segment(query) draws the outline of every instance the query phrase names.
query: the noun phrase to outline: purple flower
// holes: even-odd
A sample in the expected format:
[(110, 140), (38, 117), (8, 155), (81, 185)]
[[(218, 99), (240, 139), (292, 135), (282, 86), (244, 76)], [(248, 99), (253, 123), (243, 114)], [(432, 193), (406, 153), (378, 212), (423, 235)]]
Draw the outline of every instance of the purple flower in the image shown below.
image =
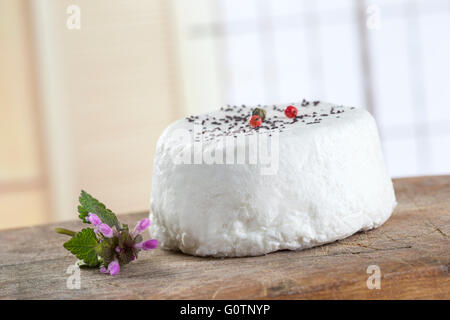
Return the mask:
[(139, 249), (141, 249), (145, 251), (149, 251), (156, 248), (158, 244), (158, 240), (156, 239), (150, 239), (152, 240), (143, 241), (145, 242), (138, 243), (134, 245), (134, 248)]
[(135, 227), (132, 235), (135, 236), (141, 233), (147, 229), (150, 225), (150, 220), (147, 218), (144, 219), (139, 221)]
[[(140, 250), (149, 251), (158, 247), (158, 239), (153, 239), (145, 241), (141, 241), (142, 238), (137, 236), (148, 228), (150, 224), (150, 219), (143, 219), (139, 221), (131, 232), (126, 228), (117, 230), (115, 226), (111, 227), (104, 223), (95, 224), (99, 222), (94, 219), (98, 218), (96, 215), (90, 214), (89, 219), (95, 226), (94, 230), (96, 234), (104, 236), (98, 236), (98, 241), (107, 241), (105, 238), (112, 238), (118, 241), (123, 235), (126, 238), (130, 236), (132, 237), (132, 243), (126, 241), (118, 245), (116, 241), (109, 241), (107, 242), (109, 247), (113, 252), (114, 260), (107, 265), (102, 265), (99, 271), (102, 273), (108, 273), (112, 276), (117, 275), (120, 270), (120, 264), (126, 264), (137, 259), (137, 254)], [(123, 258), (131, 254), (131, 261)], [(111, 257), (107, 256), (107, 261), (111, 261)], [(101, 258), (106, 258), (101, 255), (100, 255)], [(122, 255), (125, 251), (126, 255)]]
[(91, 213), (88, 213), (88, 217), (87, 215), (86, 220), (95, 226), (97, 226), (101, 224), (102, 222), (99, 217), (95, 214)]
[(108, 270), (111, 276), (113, 276), (119, 273), (120, 269), (119, 261), (115, 260), (111, 262), (110, 262), (108, 266)]
[(112, 238), (113, 236), (113, 231), (107, 224), (103, 223), (101, 223), (101, 224), (97, 226), (99, 232), (103, 234), (105, 238)]

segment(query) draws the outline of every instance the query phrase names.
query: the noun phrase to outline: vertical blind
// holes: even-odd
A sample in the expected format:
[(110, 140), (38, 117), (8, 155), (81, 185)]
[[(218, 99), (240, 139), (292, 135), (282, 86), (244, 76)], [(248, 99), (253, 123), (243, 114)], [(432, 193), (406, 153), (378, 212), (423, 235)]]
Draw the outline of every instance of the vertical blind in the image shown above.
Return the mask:
[[(311, 1), (305, 0), (196, 0), (187, 5), (178, 0), (179, 32), (182, 36), (186, 67), (185, 80), (195, 82), (187, 88), (190, 99), (187, 103), (192, 111), (202, 111), (214, 108), (214, 103), (227, 104), (264, 104), (299, 101), (303, 98), (318, 99), (341, 104), (365, 107), (375, 116), (380, 129), (383, 147), (390, 172), (394, 177), (450, 173), (450, 64), (447, 59), (450, 55), (450, 0), (398, 0), (394, 1), (328, 0)], [(207, 82), (210, 92), (202, 91)]]

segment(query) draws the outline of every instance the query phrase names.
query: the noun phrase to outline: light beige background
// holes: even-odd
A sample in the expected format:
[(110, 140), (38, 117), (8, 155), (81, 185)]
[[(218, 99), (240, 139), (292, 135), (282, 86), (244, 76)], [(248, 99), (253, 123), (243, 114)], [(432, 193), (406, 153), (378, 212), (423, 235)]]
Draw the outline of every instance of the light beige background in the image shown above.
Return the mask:
[(148, 208), (151, 180), (152, 161), (157, 138), (167, 125), (184, 114), (179, 90), (170, 12), (169, 1), (75, 1), (81, 9), (81, 30), (71, 30), (66, 27), (67, 8), (73, 1), (45, 1), (1, 0), (0, 5), (0, 19), (1, 43), (0, 58), (0, 105), (1, 109), (0, 126), (1, 151), (0, 158), (0, 228), (5, 228), (75, 218), (77, 196), (82, 188), (103, 200), (118, 213), (140, 211)]

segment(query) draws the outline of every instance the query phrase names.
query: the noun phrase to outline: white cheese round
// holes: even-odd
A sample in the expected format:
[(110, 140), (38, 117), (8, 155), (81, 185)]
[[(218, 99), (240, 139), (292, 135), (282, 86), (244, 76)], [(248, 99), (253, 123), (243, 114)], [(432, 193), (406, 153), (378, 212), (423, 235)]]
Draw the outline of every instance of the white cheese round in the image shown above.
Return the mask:
[[(359, 231), (378, 227), (388, 219), (397, 204), (391, 180), (385, 167), (376, 124), (371, 115), (366, 110), (339, 106), (321, 102), (304, 102), (295, 104), (299, 112), (295, 119), (286, 118), (283, 111), (287, 105), (265, 106), (267, 117), (257, 130), (248, 124), (254, 107), (228, 106), (218, 111), (176, 121), (166, 129), (158, 141), (154, 164), (151, 201), (151, 236), (159, 240), (161, 247), (199, 256), (254, 256), (285, 249), (293, 250), (308, 248), (347, 237)], [(255, 138), (262, 144), (255, 147)]]

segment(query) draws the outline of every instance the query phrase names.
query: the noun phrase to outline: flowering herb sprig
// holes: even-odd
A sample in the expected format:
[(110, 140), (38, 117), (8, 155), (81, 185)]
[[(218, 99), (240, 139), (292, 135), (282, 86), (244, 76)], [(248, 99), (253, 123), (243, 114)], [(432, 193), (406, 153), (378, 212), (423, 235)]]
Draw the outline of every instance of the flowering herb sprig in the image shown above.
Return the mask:
[(131, 262), (138, 258), (138, 253), (142, 250), (149, 251), (157, 247), (158, 241), (154, 239), (143, 241), (141, 233), (149, 227), (150, 223), (150, 219), (144, 219), (139, 221), (133, 230), (129, 230), (128, 225), (119, 223), (116, 215), (103, 204), (93, 197), (84, 191), (82, 191), (79, 200), (80, 204), (78, 207), (79, 218), (85, 223), (90, 224), (95, 228), (85, 228), (78, 232), (60, 228), (55, 229), (57, 233), (68, 235), (72, 237), (70, 240), (64, 243), (64, 247), (73, 254), (88, 267), (99, 267), (100, 272), (114, 276), (120, 271), (120, 267)]

